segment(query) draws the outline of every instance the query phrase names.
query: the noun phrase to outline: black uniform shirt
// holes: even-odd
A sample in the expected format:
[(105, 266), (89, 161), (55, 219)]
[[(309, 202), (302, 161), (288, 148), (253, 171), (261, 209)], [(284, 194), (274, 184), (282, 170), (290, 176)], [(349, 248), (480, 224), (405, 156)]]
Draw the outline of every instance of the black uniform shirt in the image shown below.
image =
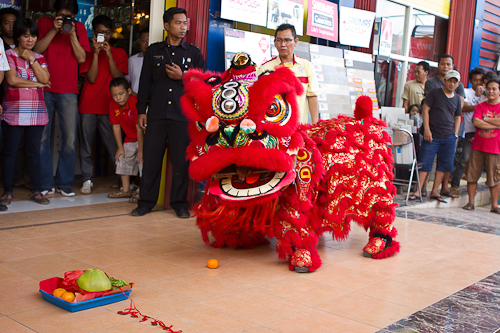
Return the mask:
[(166, 41), (155, 43), (149, 46), (145, 52), (139, 85), (137, 108), (139, 114), (145, 114), (148, 107), (148, 120), (163, 119), (168, 119), (187, 122), (180, 105), (180, 99), (184, 92), (182, 81), (169, 78), (164, 65), (174, 63), (178, 65), (183, 72), (193, 68), (204, 69), (205, 63), (201, 51), (196, 47), (183, 41), (177, 46), (169, 45)]

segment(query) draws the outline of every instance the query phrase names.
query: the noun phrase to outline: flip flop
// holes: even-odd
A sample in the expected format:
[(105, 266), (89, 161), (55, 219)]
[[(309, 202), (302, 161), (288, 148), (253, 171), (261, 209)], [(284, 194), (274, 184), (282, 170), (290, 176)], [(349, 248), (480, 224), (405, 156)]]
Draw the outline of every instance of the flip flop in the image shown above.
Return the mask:
[(421, 199), (420, 197), (413, 194), (409, 196), (408, 199), (410, 201), (416, 200), (420, 200)]
[(426, 197), (427, 195), (427, 190), (423, 190), (425, 189), (421, 190), (421, 193), (422, 197)]
[(445, 193), (440, 193), (441, 196), (444, 196), (452, 198), (459, 198), (459, 196), (455, 194), (450, 191), (449, 191)]
[(462, 207), (464, 210), (470, 210), (468, 211), (473, 210), (475, 209), (475, 208), (473, 204), (467, 203), (466, 205)]
[(431, 196), (428, 198), (435, 200), (436, 200), (441, 203), (447, 203), (447, 201), (445, 201), (441, 195), (437, 196)]
[(490, 212), (498, 214), (500, 214), (500, 208), (496, 207), (498, 208), (491, 209)]

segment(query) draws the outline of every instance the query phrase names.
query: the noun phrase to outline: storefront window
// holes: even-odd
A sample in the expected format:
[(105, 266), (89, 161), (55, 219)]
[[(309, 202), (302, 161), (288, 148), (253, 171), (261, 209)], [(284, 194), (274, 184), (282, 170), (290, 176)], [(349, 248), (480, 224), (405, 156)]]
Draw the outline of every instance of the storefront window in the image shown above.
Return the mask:
[(404, 35), (405, 13), (405, 7), (401, 5), (385, 0), (377, 0), (376, 16), (376, 20), (374, 38), (373, 49), (374, 47), (374, 53), (378, 53), (379, 35), (378, 29), (380, 25), (383, 18), (390, 19), (393, 23), (393, 32), (392, 49), (391, 53), (401, 55), (403, 55)]
[(437, 61), (440, 55), (445, 53), (448, 25), (448, 20), (414, 9), (411, 19), (410, 51), (409, 56), (411, 57), (433, 61)]

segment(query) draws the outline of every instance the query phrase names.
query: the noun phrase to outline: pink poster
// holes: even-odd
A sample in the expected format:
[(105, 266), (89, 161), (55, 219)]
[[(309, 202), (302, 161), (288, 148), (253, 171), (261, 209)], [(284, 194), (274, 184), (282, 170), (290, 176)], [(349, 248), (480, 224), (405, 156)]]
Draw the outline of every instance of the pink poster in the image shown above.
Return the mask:
[(309, 0), (308, 3), (307, 35), (321, 38), (333, 41), (338, 43), (338, 9), (337, 4), (324, 0)]

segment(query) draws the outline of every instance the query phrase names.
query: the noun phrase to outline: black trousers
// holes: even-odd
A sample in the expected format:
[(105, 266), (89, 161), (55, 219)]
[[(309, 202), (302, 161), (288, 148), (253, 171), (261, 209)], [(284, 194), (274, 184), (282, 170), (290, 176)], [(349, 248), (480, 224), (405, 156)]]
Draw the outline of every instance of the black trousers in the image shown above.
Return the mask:
[(188, 186), (188, 173), (189, 161), (186, 161), (186, 150), (190, 141), (187, 130), (187, 122), (183, 122), (166, 119), (159, 120), (148, 120), (147, 127), (145, 134), (143, 148), (143, 169), (140, 188), (140, 199), (137, 206), (152, 209), (157, 203), (160, 184), (163, 158), (168, 140), (168, 147), (173, 169), (171, 192), (170, 193), (170, 206), (175, 210), (182, 208), (188, 208), (189, 204), (187, 200)]

